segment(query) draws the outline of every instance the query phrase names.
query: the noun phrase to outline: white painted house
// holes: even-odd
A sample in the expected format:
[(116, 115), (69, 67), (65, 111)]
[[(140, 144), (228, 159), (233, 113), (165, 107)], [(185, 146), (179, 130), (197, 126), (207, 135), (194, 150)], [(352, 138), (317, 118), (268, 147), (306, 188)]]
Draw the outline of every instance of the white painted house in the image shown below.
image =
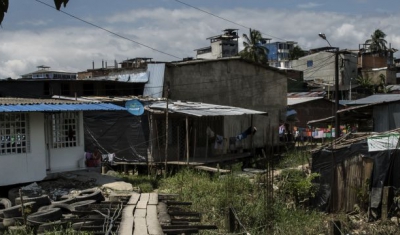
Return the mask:
[(125, 111), (125, 108), (113, 104), (103, 103), (92, 103), (66, 100), (46, 99), (0, 98), (0, 186), (30, 182), (43, 180), (50, 173), (69, 171), (85, 168), (82, 160), (85, 152), (84, 143), (83, 111)]

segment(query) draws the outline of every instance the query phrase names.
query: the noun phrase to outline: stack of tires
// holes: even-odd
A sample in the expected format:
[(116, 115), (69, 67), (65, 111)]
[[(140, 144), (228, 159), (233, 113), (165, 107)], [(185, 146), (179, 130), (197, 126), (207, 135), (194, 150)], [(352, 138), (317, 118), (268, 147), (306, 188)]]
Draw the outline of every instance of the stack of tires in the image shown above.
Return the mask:
[[(0, 198), (0, 235), (2, 230), (11, 229), (12, 226), (20, 225), (24, 225), (23, 211), (26, 217), (26, 225), (31, 227), (39, 234), (48, 231), (63, 230), (67, 225), (68, 218), (78, 218), (78, 214), (74, 214), (75, 211), (88, 209), (90, 204), (97, 203), (105, 200), (105, 199), (102, 193), (99, 189), (82, 190), (77, 197), (67, 198), (61, 201), (53, 201), (46, 195), (32, 197), (26, 196), (15, 198), (14, 207), (10, 200), (5, 198)], [(74, 225), (73, 228), (78, 226)]]

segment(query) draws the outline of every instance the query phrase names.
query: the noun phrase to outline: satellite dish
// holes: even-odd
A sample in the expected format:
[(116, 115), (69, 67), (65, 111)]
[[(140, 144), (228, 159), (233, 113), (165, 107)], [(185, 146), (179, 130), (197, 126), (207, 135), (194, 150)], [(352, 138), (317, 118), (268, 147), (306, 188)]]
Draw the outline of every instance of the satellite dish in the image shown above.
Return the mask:
[(144, 112), (144, 108), (143, 104), (139, 101), (135, 99), (133, 100), (128, 101), (125, 103), (125, 107), (126, 107), (128, 112), (136, 116), (139, 116), (143, 114)]

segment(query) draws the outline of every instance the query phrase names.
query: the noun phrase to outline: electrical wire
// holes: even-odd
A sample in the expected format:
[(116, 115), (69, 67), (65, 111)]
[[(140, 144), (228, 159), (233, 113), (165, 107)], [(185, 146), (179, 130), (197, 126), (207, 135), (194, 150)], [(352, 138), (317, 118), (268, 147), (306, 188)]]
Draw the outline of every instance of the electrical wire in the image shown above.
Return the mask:
[[(238, 26), (243, 27), (241, 28), (251, 29), (251, 28), (242, 24), (237, 23), (231, 20), (217, 15), (192, 5), (179, 0), (173, 0), (176, 2), (180, 3), (189, 7), (197, 10), (215, 17), (225, 21), (229, 22)], [(261, 34), (274, 38), (285, 41), (287, 41), (287, 40), (271, 35), (264, 33), (260, 31), (259, 31)]]
[[(60, 9), (58, 11), (63, 13), (64, 14), (80, 21), (107, 32), (113, 35), (126, 40), (134, 43), (152, 50), (171, 57), (181, 60), (182, 58), (171, 54), (160, 50), (137, 41), (131, 39), (114, 32), (105, 28), (95, 24), (83, 19), (71, 14), (64, 11)], [(58, 10), (53, 6), (40, 0), (36, 0), (36, 1), (53, 9)]]

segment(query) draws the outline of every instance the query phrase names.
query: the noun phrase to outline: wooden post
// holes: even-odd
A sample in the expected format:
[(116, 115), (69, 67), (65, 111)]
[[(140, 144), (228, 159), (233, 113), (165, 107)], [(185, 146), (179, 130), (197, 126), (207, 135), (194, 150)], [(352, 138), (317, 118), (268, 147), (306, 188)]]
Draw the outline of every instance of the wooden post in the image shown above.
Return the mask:
[(391, 187), (386, 186), (383, 188), (382, 201), (382, 208), (381, 219), (382, 221), (386, 221), (388, 217), (388, 213), (391, 205), (390, 204), (392, 194), (391, 193)]
[(227, 232), (232, 233), (235, 231), (235, 218), (232, 210), (229, 206), (226, 210), (226, 222), (225, 220), (226, 228)]
[(196, 139), (197, 135), (196, 128), (194, 128), (194, 136), (193, 140), (194, 138), (193, 147), (193, 163), (195, 160), (196, 146)]
[(19, 194), (21, 202), (21, 211), (24, 223), (25, 226), (27, 224), (25, 212), (24, 202), (23, 195), (21, 187), (19, 190)]
[(206, 161), (207, 163), (208, 153), (208, 140), (209, 142), (208, 137), (208, 133), (206, 136), (206, 149), (205, 153), (206, 151), (205, 156)]
[(180, 139), (179, 124), (177, 127), (177, 161), (181, 160), (180, 159)]
[(250, 142), (251, 146), (251, 152), (253, 159), (255, 154), (253, 139), (254, 141), (253, 137), (253, 133), (254, 117), (252, 113), (251, 115), (251, 134), (250, 138), (251, 144)]
[(166, 129), (165, 138), (165, 163), (164, 178), (166, 178), (167, 174), (167, 168), (168, 152), (168, 111), (169, 113), (168, 106), (169, 104), (168, 99), (169, 87), (167, 88), (166, 107), (166, 124), (165, 131)]
[(187, 164), (189, 164), (189, 151), (190, 153), (189, 148), (189, 125), (188, 116), (186, 116), (186, 152)]

